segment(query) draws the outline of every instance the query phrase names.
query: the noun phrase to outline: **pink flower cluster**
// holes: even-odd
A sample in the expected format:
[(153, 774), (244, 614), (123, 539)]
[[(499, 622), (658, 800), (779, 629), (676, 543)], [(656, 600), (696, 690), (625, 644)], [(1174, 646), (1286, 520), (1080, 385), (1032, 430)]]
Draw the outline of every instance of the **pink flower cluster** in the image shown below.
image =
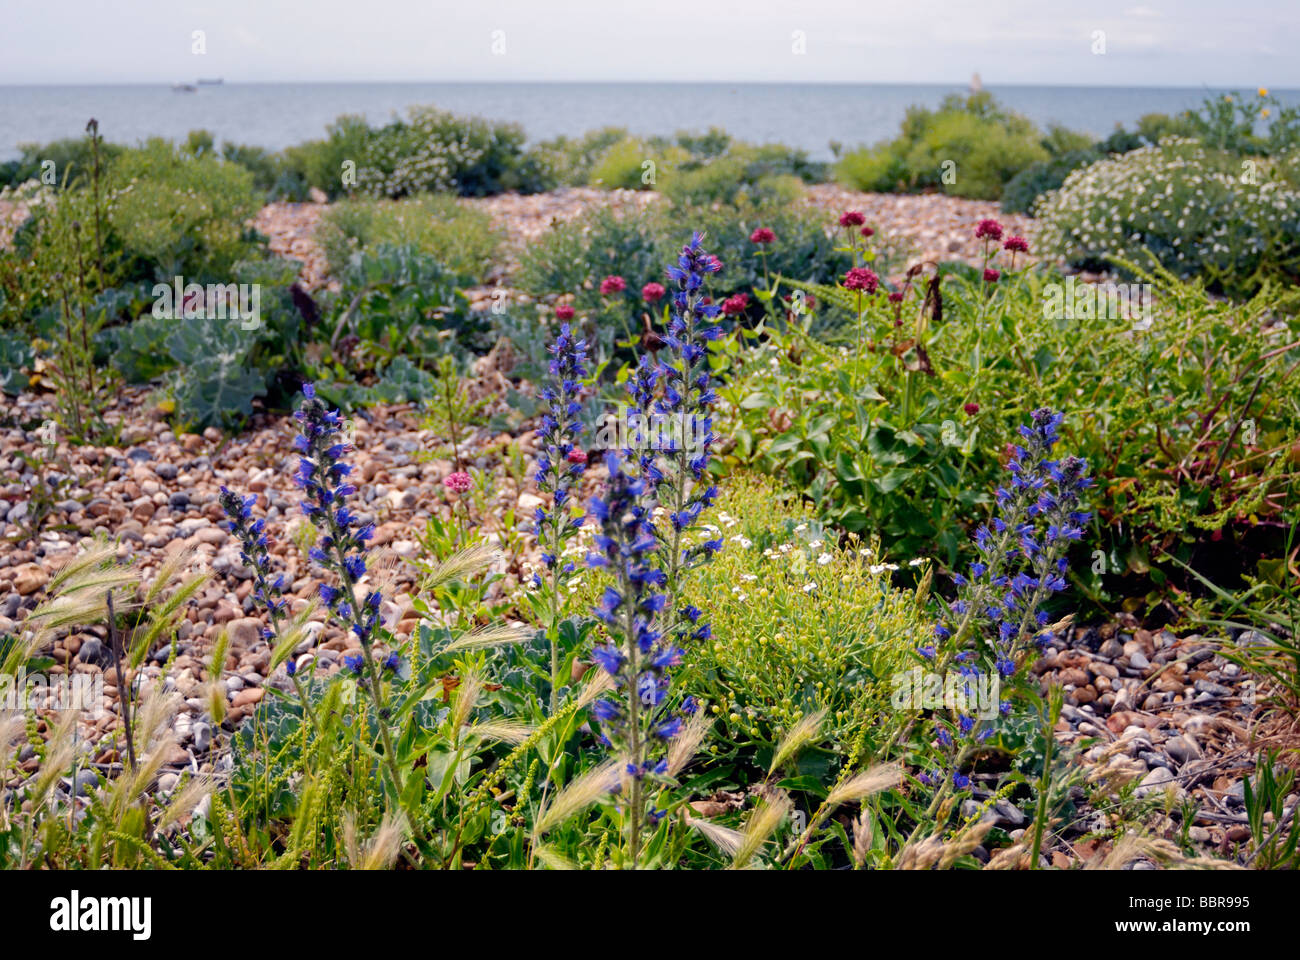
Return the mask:
[(460, 494), (467, 492), (472, 486), (472, 478), (467, 472), (461, 471), (448, 474), (443, 481), (443, 485), (448, 491)]
[(864, 267), (855, 267), (848, 271), (843, 280), (843, 285), (846, 289), (862, 291), (870, 295), (875, 293), (879, 286), (879, 277), (871, 269)]

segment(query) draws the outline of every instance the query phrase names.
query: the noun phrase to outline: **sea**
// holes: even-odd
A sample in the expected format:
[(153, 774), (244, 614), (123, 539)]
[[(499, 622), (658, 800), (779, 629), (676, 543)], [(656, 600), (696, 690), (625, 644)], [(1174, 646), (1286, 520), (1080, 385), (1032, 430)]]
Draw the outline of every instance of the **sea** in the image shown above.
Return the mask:
[[(947, 94), (969, 92), (968, 84), (892, 85), (588, 83), (305, 83), (247, 84), (226, 82), (198, 85), (190, 92), (174, 90), (171, 85), (0, 86), (0, 162), (18, 157), (21, 145), (79, 136), (92, 116), (109, 141), (133, 144), (153, 135), (182, 140), (191, 129), (208, 129), (218, 140), (276, 149), (323, 136), (327, 125), (341, 114), (361, 114), (376, 125), (414, 105), (433, 104), (450, 111), (521, 124), (531, 143), (606, 126), (621, 126), (638, 135), (662, 135), (722, 127), (734, 137), (754, 143), (778, 142), (804, 149), (815, 160), (831, 160), (833, 142), (846, 148), (895, 136), (910, 105), (936, 106)], [(1198, 106), (1209, 96), (1255, 97), (1257, 91), (1182, 87), (986, 86), (1004, 105), (1045, 126), (1056, 123), (1100, 138), (1152, 111), (1170, 114)], [(1300, 91), (1274, 91), (1284, 103), (1300, 105)]]

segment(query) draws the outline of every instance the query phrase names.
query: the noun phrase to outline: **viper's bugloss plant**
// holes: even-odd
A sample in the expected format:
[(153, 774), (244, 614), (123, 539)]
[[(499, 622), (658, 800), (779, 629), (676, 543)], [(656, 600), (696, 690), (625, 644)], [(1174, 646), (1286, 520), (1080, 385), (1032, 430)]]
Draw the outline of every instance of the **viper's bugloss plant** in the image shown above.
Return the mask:
[(310, 559), (339, 577), (339, 586), (321, 582), (319, 589), (321, 599), (338, 621), (357, 635), (361, 645), (361, 671), (351, 666), (375, 704), (386, 764), (396, 790), (400, 796), (402, 781), (393, 759), (394, 753), (388, 726), (389, 716), (381, 683), (381, 667), (372, 651), (383, 595), (373, 588), (358, 599), (357, 585), (366, 572), (366, 543), (374, 536), (374, 525), (362, 522), (345, 503), (357, 490), (350, 480), (351, 466), (342, 460), (349, 447), (343, 436), (343, 424), (337, 411), (330, 411), (317, 395), (312, 384), (303, 384), (304, 398), (295, 414), (300, 431), (293, 445), (301, 455), (293, 480), (305, 491), (301, 509), (321, 536), (309, 552)]
[(534, 574), (534, 586), (548, 591), (550, 617), (547, 629), (551, 658), (551, 713), (558, 708), (560, 666), (558, 628), (560, 608), (560, 578), (574, 571), (574, 564), (563, 560), (566, 545), (577, 535), (585, 516), (580, 507), (574, 511), (574, 489), (586, 467), (587, 454), (575, 444), (584, 429), (579, 417), (581, 380), (588, 376), (585, 340), (580, 339), (565, 322), (551, 348), (550, 373), (554, 381), (544, 387), (540, 395), (545, 408), (537, 434), (539, 443), (535, 480), (540, 491), (551, 494), (552, 509), (549, 513), (540, 505), (535, 512), (535, 533), (542, 550), (541, 559), (549, 574), (545, 582), (539, 574)]
[[(282, 619), (286, 616), (288, 602), (282, 598), (286, 585), (285, 574), (273, 572), (269, 551), (269, 538), (265, 530), (265, 518), (252, 519), (252, 509), (258, 499), (255, 494), (240, 496), (222, 484), (218, 497), (219, 503), (227, 518), (225, 528), (239, 540), (241, 561), (252, 571), (255, 585), (254, 597), (267, 608), (271, 626), (262, 628), (262, 636), (275, 647), (280, 647)], [(297, 672), (295, 659), (288, 655), (285, 662), (287, 672), (295, 688), (305, 716), (313, 717), (313, 712)]]
[[(613, 679), (618, 697), (600, 700), (593, 709), (604, 740), (625, 758), (621, 801), (627, 818), (629, 861), (637, 866), (644, 827), (655, 825), (664, 815), (649, 799), (647, 783), (668, 776), (665, 745), (680, 733), (684, 718), (699, 709), (690, 697), (675, 710), (670, 701), (670, 669), (681, 662), (687, 642), (708, 640), (712, 632), (696, 606), (677, 607), (683, 573), (721, 548), (720, 538), (689, 546), (684, 536), (716, 498), (718, 489), (709, 482), (710, 451), (713, 443), (711, 406), (717, 401), (708, 365), (706, 343), (721, 334), (716, 319), (721, 309), (705, 296), (704, 278), (722, 269), (719, 260), (703, 251), (701, 234), (696, 233), (666, 274), (673, 288), (672, 317), (664, 341), (667, 357), (656, 363), (643, 353), (627, 385), (643, 425), (669, 425), (669, 433), (637, 431), (621, 454), (610, 450), (604, 461), (609, 475), (606, 497), (593, 499), (589, 508), (600, 526), (588, 565), (607, 568), (613, 578), (594, 613), (606, 625), (607, 640), (593, 649), (593, 658)], [(660, 509), (668, 525), (655, 525)]]
[[(1081, 509), (1081, 497), (1091, 483), (1085, 461), (1075, 456), (1052, 459), (1064, 415), (1042, 407), (1032, 412), (1030, 424), (1018, 428), (1024, 443), (1014, 445), (1012, 459), (1006, 464), (1011, 480), (997, 489), (995, 513), (989, 522), (976, 528), (973, 537), (979, 557), (969, 567), (969, 576), (953, 575), (959, 595), (934, 630), (935, 642), (918, 648), (924, 658), (937, 660), (940, 667), (954, 661), (966, 680), (967, 694), (985, 669), (994, 669), (1003, 680), (1014, 676), (1033, 651), (1054, 639), (1044, 602), (1067, 586), (1069, 544), (1082, 538), (1090, 513)], [(936, 733), (941, 746), (952, 747), (954, 732), (960, 738), (985, 739), (992, 731), (959, 709), (955, 731), (936, 720)], [(954, 785), (961, 789), (969, 783), (964, 773), (953, 771)]]

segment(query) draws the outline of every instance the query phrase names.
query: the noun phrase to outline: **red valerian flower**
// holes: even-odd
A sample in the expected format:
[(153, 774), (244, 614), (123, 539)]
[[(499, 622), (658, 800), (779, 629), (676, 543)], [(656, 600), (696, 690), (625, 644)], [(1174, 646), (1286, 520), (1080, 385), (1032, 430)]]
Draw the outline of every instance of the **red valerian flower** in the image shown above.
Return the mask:
[(839, 222), (842, 227), (861, 227), (865, 222), (865, 215), (859, 211), (848, 211), (841, 215)]
[(448, 490), (459, 494), (467, 492), (472, 487), (472, 477), (466, 472), (461, 471), (450, 473), (443, 481), (444, 487)]
[(1013, 252), (1029, 253), (1029, 247), (1027, 241), (1021, 236), (1016, 235), (1008, 238), (1003, 245), (1003, 249)]
[(901, 291), (890, 292), (888, 296), (889, 301), (895, 303), (901, 303), (904, 299), (904, 293)]
[(983, 273), (983, 278), (986, 283), (996, 283), (1000, 278), (1000, 272), (993, 268), (986, 268)]
[(655, 303), (662, 299), (666, 292), (664, 286), (654, 281), (645, 284), (641, 291), (642, 298), (647, 303)]
[(843, 281), (843, 286), (850, 290), (860, 290), (873, 295), (879, 286), (879, 278), (871, 269), (863, 267), (856, 267), (849, 270)]
[(980, 405), (974, 402), (971, 402), (964, 404), (963, 409), (967, 415), (973, 416), (980, 411)]
[(775, 241), (775, 234), (770, 228), (757, 228), (752, 233), (750, 237), (751, 242), (758, 244), (769, 244)]
[(623, 277), (616, 275), (610, 275), (603, 279), (599, 287), (599, 291), (601, 295), (609, 295), (621, 293), (626, 289), (626, 282)]
[(586, 452), (579, 448), (575, 447), (571, 449), (566, 458), (570, 464), (586, 464), (588, 461), (588, 456)]
[(740, 293), (724, 300), (722, 307), (722, 313), (725, 315), (734, 316), (739, 315), (744, 313), (747, 307), (749, 299), (748, 294)]
[(874, 229), (868, 226), (864, 226), (859, 233), (865, 238), (871, 238), (874, 234)]
[(979, 222), (975, 231), (975, 238), (980, 239), (1001, 240), (1003, 235), (1003, 227), (999, 222), (993, 219), (982, 219)]
[(566, 304), (561, 304), (556, 307), (555, 314), (557, 319), (563, 321), (571, 320), (574, 316), (575, 312), (573, 306)]

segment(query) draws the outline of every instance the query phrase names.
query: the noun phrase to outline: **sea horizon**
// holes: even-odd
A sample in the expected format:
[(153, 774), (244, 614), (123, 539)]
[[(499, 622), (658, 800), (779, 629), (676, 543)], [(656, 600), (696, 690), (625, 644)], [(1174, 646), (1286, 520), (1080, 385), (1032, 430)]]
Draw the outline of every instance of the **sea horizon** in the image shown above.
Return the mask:
[[(909, 106), (936, 106), (947, 94), (969, 92), (972, 80), (924, 83), (614, 81), (605, 84), (586, 81), (240, 81), (214, 76), (163, 82), (0, 84), (0, 163), (20, 156), (20, 146), (82, 135), (87, 119), (95, 116), (107, 140), (132, 144), (156, 135), (180, 141), (193, 129), (209, 130), (217, 140), (277, 150), (325, 135), (326, 126), (343, 114), (361, 114), (372, 124), (382, 123), (413, 105), (424, 104), (522, 126), (530, 144), (562, 135), (573, 137), (604, 126), (624, 126), (635, 136), (651, 136), (721, 127), (737, 139), (758, 143), (780, 142), (806, 151), (813, 160), (831, 160), (833, 142), (849, 148), (895, 136)], [(1057, 124), (1102, 138), (1120, 124), (1130, 127), (1145, 113), (1176, 113), (1216, 94), (1253, 95), (1256, 87), (1167, 86), (983, 83), (982, 88), (1044, 128)], [(1300, 90), (1273, 90), (1284, 102), (1300, 104)], [(197, 84), (199, 79), (220, 80), (180, 93), (175, 84)], [(685, 87), (693, 89), (693, 97), (657, 95)]]

